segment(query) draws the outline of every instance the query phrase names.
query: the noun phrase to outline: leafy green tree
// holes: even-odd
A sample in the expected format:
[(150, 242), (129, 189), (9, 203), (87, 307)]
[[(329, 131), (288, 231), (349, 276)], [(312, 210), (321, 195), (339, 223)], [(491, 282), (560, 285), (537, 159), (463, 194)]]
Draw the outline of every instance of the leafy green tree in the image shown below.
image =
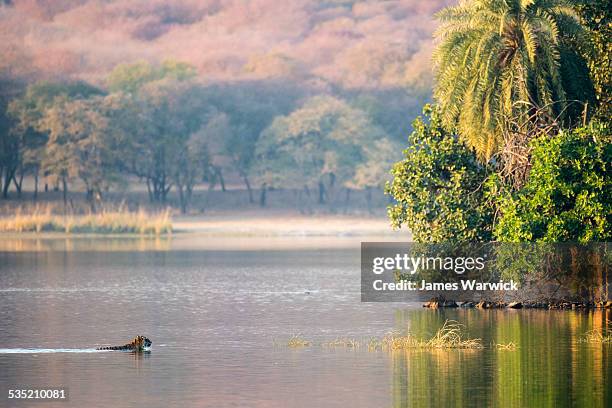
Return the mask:
[(173, 60), (167, 60), (158, 66), (153, 65), (145, 61), (141, 61), (130, 64), (121, 64), (114, 68), (107, 78), (107, 83), (108, 87), (111, 92), (124, 92), (133, 93), (137, 92), (140, 88), (149, 83), (165, 79), (172, 79), (180, 82), (181, 81), (192, 79), (196, 76), (196, 71), (194, 67), (186, 63)]
[(609, 120), (612, 114), (612, 8), (608, 0), (580, 0), (578, 6), (579, 14), (584, 25), (588, 30), (590, 41), (587, 43), (580, 44), (587, 57), (589, 68), (595, 89), (597, 98), (599, 105), (599, 111), (598, 116), (603, 120)]
[(130, 136), (130, 143), (124, 151), (126, 158), (123, 165), (126, 172), (133, 174), (145, 181), (151, 202), (165, 203), (174, 183), (173, 176), (176, 172), (176, 167), (182, 165), (179, 159), (190, 135), (199, 128), (203, 119), (203, 109), (192, 85), (187, 81), (180, 82), (170, 79), (165, 79), (143, 85), (135, 94), (128, 94), (130, 115), (124, 115), (123, 125)]
[(347, 193), (347, 202), (350, 189), (365, 189), (368, 211), (372, 212), (372, 190), (377, 189), (384, 188), (385, 184), (390, 180), (391, 176), (389, 170), (395, 162), (400, 156), (401, 149), (397, 143), (387, 138), (383, 138), (374, 141), (364, 146), (364, 150), (365, 160), (356, 166), (353, 178), (346, 183)]
[(308, 192), (313, 188), (318, 188), (318, 203), (325, 203), (329, 190), (338, 185), (347, 186), (355, 176), (355, 167), (366, 160), (365, 146), (385, 136), (384, 131), (373, 124), (365, 112), (352, 107), (342, 100), (329, 96), (316, 96), (306, 101), (303, 106), (286, 116), (277, 117), (270, 126), (261, 135), (257, 144), (258, 169), (260, 178), (266, 185), (274, 187), (301, 188)]
[(72, 100), (56, 98), (41, 120), (39, 128), (48, 134), (44, 159), (42, 163), (43, 169), (50, 179), (65, 182), (79, 178), (86, 187), (87, 200), (94, 212), (102, 199), (102, 194), (118, 176), (117, 172), (119, 159), (117, 153), (126, 142), (120, 129), (116, 127), (113, 118), (113, 112), (123, 108), (120, 98), (113, 96), (96, 96), (85, 99)]
[(195, 75), (195, 69), (187, 64), (174, 61), (167, 61), (158, 66), (143, 62), (120, 65), (113, 70), (107, 80), (110, 91), (122, 94), (127, 102), (126, 108), (117, 119), (121, 123), (125, 133), (130, 134), (129, 142), (122, 151), (124, 158), (122, 165), (123, 171), (136, 176), (145, 181), (151, 202), (165, 203), (172, 186), (179, 182), (179, 196), (184, 198), (189, 196), (185, 177), (178, 169), (183, 163), (179, 160), (186, 157), (186, 146), (191, 134), (199, 128), (204, 118), (205, 109), (198, 91), (192, 80)]
[(475, 149), (480, 158), (488, 159), (504, 145), (504, 131), (516, 124), (541, 121), (553, 122), (559, 117), (576, 122), (575, 115), (569, 114), (573, 109), (582, 110), (582, 106), (573, 104), (572, 100), (589, 101), (593, 99), (593, 91), (585, 62), (576, 49), (575, 44), (585, 41), (584, 30), (573, 7), (576, 2), (571, 0), (466, 0), (455, 6), (444, 9), (438, 15), (441, 25), (437, 35), (440, 43), (435, 52), (436, 80), (434, 95), (441, 107), (445, 126), (450, 129), (455, 127), (468, 146)]
[(180, 165), (174, 167), (173, 180), (178, 190), (180, 207), (183, 214), (187, 213), (192, 197), (194, 187), (210, 174), (211, 160), (205, 132), (196, 132), (191, 134), (187, 141), (178, 152), (178, 161)]
[(258, 81), (227, 85), (215, 85), (205, 88), (202, 96), (223, 118), (225, 132), (216, 132), (220, 139), (211, 142), (216, 147), (210, 150), (219, 171), (222, 168), (228, 171), (236, 173), (243, 181), (248, 193), (249, 203), (254, 203), (252, 184), (252, 172), (255, 166), (255, 157), (256, 145), (260, 135), (272, 122), (275, 116), (288, 114), (292, 109), (296, 100), (300, 98), (302, 91), (288, 85), (280, 86), (276, 82)]
[[(101, 90), (83, 82), (50, 82), (42, 81), (28, 86), (24, 95), (12, 101), (9, 105), (7, 111), (13, 123), (7, 137), (7, 143), (10, 144), (9, 154), (12, 159), (5, 172), (5, 180), (2, 196), (7, 197), (11, 178), (20, 191), (21, 182), (17, 182), (17, 173), (21, 181), (25, 173), (35, 176), (37, 190), (40, 166), (45, 156), (48, 137), (48, 130), (41, 124), (48, 110), (57, 103), (63, 103), (68, 100), (79, 100), (102, 94)], [(63, 179), (64, 193), (66, 193), (67, 181)]]
[(350, 94), (345, 98), (350, 101), (352, 106), (360, 109), (366, 112), (375, 125), (380, 126), (391, 139), (400, 143), (404, 143), (406, 135), (412, 131), (411, 124), (406, 120), (407, 116), (411, 118), (419, 115), (424, 104), (431, 99), (431, 87), (429, 86), (426, 91), (421, 94), (410, 88), (402, 88), (364, 91), (358, 94)]
[(396, 228), (406, 225), (412, 233), (416, 242), (463, 242), (486, 241), (491, 238), (492, 211), (485, 201), (483, 185), (487, 176), (487, 169), (479, 163), (475, 154), (459, 138), (456, 133), (448, 132), (443, 125), (442, 115), (439, 108), (427, 104), (423, 110), (423, 116), (416, 119), (413, 123), (414, 130), (408, 139), (408, 147), (404, 152), (404, 159), (396, 163), (391, 171), (393, 179), (387, 186), (387, 192), (392, 195), (396, 203), (388, 208), (388, 212), (392, 225)]
[(230, 133), (224, 144), (224, 151), (230, 159), (233, 167), (237, 172), (243, 181), (248, 193), (249, 204), (254, 202), (253, 192), (250, 179), (250, 174), (254, 163), (255, 153), (255, 147), (260, 133), (247, 123), (233, 125)]
[[(9, 187), (10, 185), (10, 175), (14, 168), (15, 154), (16, 149), (14, 145), (14, 137), (10, 133), (13, 122), (7, 112), (7, 108), (13, 93), (17, 90), (14, 82), (0, 77), (0, 191), (5, 192), (4, 182), (6, 174), (9, 174)], [(5, 193), (8, 194), (8, 186)]]
[[(223, 174), (224, 167), (229, 167), (228, 162), (232, 161), (228, 157), (227, 146), (227, 142), (235, 131), (231, 123), (229, 116), (224, 112), (218, 112), (214, 106), (208, 107), (211, 111), (206, 114), (202, 125), (198, 133), (202, 134), (202, 143), (206, 145), (206, 150), (208, 157), (207, 168), (203, 175), (203, 179), (208, 182), (208, 192), (212, 191), (219, 183), (222, 191), (226, 191), (225, 181)], [(205, 205), (209, 199), (207, 194)]]
[[(513, 193), (505, 193), (501, 190), (492, 190), (493, 195), (498, 197), (498, 204), (501, 215), (495, 227), (495, 236), (499, 241), (514, 242), (530, 241), (545, 242), (572, 242), (587, 243), (593, 241), (609, 241), (612, 236), (612, 182), (610, 178), (612, 158), (612, 138), (606, 127), (596, 122), (587, 126), (570, 131), (564, 130), (554, 137), (541, 137), (533, 141), (533, 162), (528, 182), (520, 191)], [(490, 182), (495, 188), (495, 180)]]

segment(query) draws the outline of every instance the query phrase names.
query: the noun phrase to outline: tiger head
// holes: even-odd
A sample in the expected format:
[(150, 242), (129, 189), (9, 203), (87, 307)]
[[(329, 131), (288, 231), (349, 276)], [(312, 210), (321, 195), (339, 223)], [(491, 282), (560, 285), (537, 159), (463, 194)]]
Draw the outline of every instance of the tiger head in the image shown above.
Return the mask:
[(140, 335), (136, 337), (135, 337), (132, 343), (136, 349), (143, 351), (150, 351), (152, 343), (151, 340), (144, 336)]

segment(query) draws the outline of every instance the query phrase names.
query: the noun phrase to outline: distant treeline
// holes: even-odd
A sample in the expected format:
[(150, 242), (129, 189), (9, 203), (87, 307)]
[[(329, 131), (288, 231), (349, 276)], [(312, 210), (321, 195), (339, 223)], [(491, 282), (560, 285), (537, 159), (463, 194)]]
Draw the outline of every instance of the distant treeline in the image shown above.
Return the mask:
[[(299, 190), (323, 204), (331, 191), (382, 187), (392, 163), (401, 156), (401, 140), (408, 133), (406, 111), (416, 110), (418, 102), (404, 91), (357, 94), (342, 93), (314, 94), (303, 87), (264, 81), (206, 84), (197, 77), (195, 69), (186, 63), (167, 61), (159, 65), (142, 62), (117, 66), (109, 75), (103, 89), (84, 82), (38, 82), (27, 85), (11, 94), (5, 90), (16, 86), (7, 80), (0, 85), (4, 88), (0, 119), (0, 183), (3, 198), (7, 198), (12, 190), (21, 195), (24, 177), (34, 179), (35, 199), (42, 183), (67, 193), (77, 182), (85, 186), (86, 196), (93, 210), (100, 206), (106, 192), (114, 186), (126, 186), (129, 180), (139, 180), (145, 185), (151, 202), (164, 204), (172, 191), (177, 193), (182, 211), (187, 211), (195, 186), (203, 184), (211, 190), (218, 186), (224, 190), (227, 175), (243, 183), (251, 201), (265, 205), (267, 188), (289, 188)], [(254, 197), (253, 190), (256, 186), (261, 197)]]

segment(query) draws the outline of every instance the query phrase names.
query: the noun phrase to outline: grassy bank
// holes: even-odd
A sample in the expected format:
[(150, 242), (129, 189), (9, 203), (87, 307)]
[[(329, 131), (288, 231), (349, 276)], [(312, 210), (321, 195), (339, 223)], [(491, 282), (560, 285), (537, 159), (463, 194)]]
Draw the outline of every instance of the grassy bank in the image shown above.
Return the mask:
[(160, 235), (172, 232), (172, 225), (169, 211), (154, 213), (143, 211), (132, 212), (123, 210), (111, 211), (103, 211), (99, 213), (79, 215), (72, 214), (62, 215), (54, 214), (49, 208), (42, 211), (37, 210), (30, 213), (22, 213), (18, 211), (14, 216), (0, 218), (0, 232), (33, 232), (37, 233), (44, 232), (113, 234), (137, 234)]

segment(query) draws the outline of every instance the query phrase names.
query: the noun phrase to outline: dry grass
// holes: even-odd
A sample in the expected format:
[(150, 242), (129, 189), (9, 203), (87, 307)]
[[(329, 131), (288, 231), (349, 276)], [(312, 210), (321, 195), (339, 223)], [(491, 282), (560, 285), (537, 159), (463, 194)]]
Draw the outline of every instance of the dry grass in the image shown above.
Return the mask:
[(107, 234), (124, 233), (158, 235), (165, 234), (172, 232), (172, 226), (170, 214), (168, 210), (156, 214), (148, 213), (143, 210), (132, 212), (123, 210), (111, 211), (104, 211), (94, 214), (76, 215), (72, 214), (64, 215), (58, 215), (53, 213), (50, 207), (42, 210), (38, 209), (31, 213), (25, 214), (18, 211), (11, 217), (0, 218), (0, 232), (35, 232), (92, 233)]
[[(465, 330), (465, 326), (453, 320), (446, 320), (444, 323), (432, 337), (423, 339), (410, 334), (402, 335), (393, 332), (388, 334), (382, 338), (373, 337), (365, 341), (361, 341), (350, 338), (337, 338), (331, 341), (318, 344), (322, 347), (331, 348), (343, 348), (358, 349), (364, 346), (370, 351), (387, 350), (391, 351), (402, 350), (433, 350), (456, 349), (465, 349), (476, 350), (485, 348), (480, 338), (468, 338)], [(309, 347), (313, 344), (298, 334), (293, 336), (286, 342), (279, 343), (281, 346), (285, 345), (291, 348)], [(489, 348), (494, 348), (498, 350), (513, 351), (518, 349), (518, 345), (512, 342), (506, 344), (498, 343), (491, 343)]]
[(307, 347), (311, 345), (311, 342), (296, 334), (291, 337), (287, 343), (287, 347), (294, 348)]
[(584, 334), (580, 340), (581, 342), (595, 344), (612, 344), (612, 333), (610, 332), (604, 335), (600, 330), (596, 329), (588, 331)]
[(514, 351), (519, 347), (513, 342), (510, 342), (506, 344), (499, 343), (495, 345), (496, 350)]
[(337, 348), (351, 348), (355, 349), (360, 347), (360, 343), (359, 341), (355, 339), (345, 338), (338, 338), (334, 340), (329, 342), (322, 343), (323, 348), (324, 347)]
[(371, 340), (369, 344), (369, 348), (379, 348), (391, 350), (416, 349), (482, 349), (483, 347), (481, 339), (476, 339), (464, 338), (463, 325), (453, 320), (447, 320), (431, 339), (420, 339), (410, 334), (404, 336), (393, 333), (388, 334), (381, 341)]

